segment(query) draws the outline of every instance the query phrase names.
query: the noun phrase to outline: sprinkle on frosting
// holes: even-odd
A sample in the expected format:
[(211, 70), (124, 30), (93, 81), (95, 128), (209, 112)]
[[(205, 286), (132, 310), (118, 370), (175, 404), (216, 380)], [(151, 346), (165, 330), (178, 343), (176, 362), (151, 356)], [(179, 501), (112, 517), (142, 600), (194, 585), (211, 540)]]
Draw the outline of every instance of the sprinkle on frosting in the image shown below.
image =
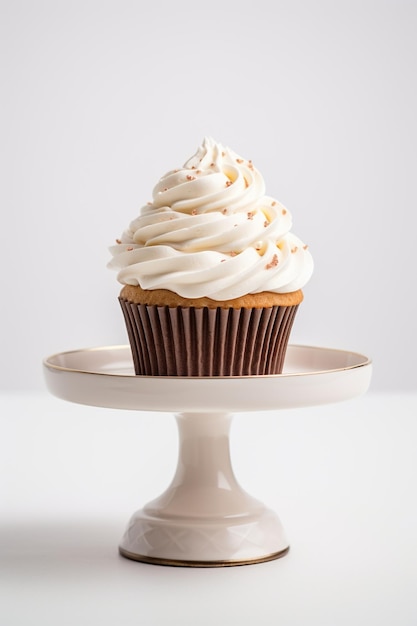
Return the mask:
[(271, 260), (265, 267), (266, 270), (272, 269), (272, 268), (277, 266), (279, 262), (277, 254), (274, 254)]

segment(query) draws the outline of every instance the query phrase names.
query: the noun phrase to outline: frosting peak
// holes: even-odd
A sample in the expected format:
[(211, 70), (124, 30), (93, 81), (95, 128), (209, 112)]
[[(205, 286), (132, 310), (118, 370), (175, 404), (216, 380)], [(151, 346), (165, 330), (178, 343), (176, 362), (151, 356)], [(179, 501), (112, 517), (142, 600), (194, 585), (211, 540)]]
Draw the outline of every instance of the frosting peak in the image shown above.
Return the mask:
[(187, 298), (209, 297), (219, 301), (238, 297), (246, 294), (266, 291), (285, 293), (303, 288), (313, 272), (313, 260), (307, 248), (291, 231), (292, 221), (290, 213), (282, 204), (265, 194), (265, 184), (262, 176), (252, 163), (210, 138), (205, 138), (194, 156), (187, 160), (182, 168), (172, 170), (165, 174), (154, 187), (152, 201), (142, 208), (139, 215), (110, 250), (113, 257), (108, 266), (118, 270), (118, 279), (122, 284), (139, 285), (144, 289), (167, 289)]

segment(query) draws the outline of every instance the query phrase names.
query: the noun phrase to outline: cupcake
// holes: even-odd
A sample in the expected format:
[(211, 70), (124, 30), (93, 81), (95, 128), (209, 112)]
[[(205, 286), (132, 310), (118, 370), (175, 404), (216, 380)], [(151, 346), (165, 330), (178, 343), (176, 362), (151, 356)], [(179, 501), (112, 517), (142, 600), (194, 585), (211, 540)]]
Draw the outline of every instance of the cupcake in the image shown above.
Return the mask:
[(303, 297), (302, 289), (312, 275), (313, 261), (307, 246), (291, 232), (292, 219), (289, 211), (275, 199), (266, 195), (263, 177), (253, 164), (209, 138), (205, 138), (195, 154), (181, 168), (170, 171), (162, 177), (153, 190), (153, 200), (141, 209), (139, 215), (110, 249), (112, 256), (109, 267), (118, 271), (117, 278), (123, 286), (119, 298), (125, 321), (136, 374), (158, 376), (249, 376), (281, 373), (293, 321)]

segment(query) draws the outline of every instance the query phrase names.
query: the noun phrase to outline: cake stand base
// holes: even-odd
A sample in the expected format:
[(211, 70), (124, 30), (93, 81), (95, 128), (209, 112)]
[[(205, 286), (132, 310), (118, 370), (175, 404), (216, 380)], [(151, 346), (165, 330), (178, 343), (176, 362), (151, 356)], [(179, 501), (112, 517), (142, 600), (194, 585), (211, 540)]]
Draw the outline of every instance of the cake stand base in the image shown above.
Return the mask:
[(243, 490), (238, 483), (233, 473), (230, 456), (229, 435), (231, 420), (230, 413), (185, 413), (176, 415), (179, 434), (179, 452), (177, 469), (172, 483), (161, 496), (133, 515), (120, 545), (120, 553), (128, 558), (149, 563), (180, 566), (213, 567), (254, 563), (275, 559), (287, 553), (289, 546), (279, 519), (276, 514)]

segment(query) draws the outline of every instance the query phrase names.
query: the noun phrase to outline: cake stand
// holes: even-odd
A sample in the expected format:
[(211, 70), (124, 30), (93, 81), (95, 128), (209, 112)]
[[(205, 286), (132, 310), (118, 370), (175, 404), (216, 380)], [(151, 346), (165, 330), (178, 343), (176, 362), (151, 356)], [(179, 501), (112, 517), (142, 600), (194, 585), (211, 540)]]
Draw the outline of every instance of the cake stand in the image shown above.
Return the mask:
[(135, 376), (129, 346), (113, 346), (71, 351), (53, 355), (44, 360), (44, 373), (49, 391), (59, 398), (76, 403), (108, 408), (175, 413), (179, 432), (178, 462), (174, 478), (165, 492), (133, 515), (119, 546), (120, 553), (127, 558), (149, 563), (182, 566), (209, 567), (251, 564), (279, 558), (288, 552), (289, 545), (278, 516), (241, 488), (234, 475), (230, 457), (229, 432), (232, 414), (237, 412), (274, 410), (318, 405), (351, 399), (367, 391), (371, 376), (371, 361), (365, 356), (354, 352), (306, 346), (289, 345), (282, 375), (237, 377), (152, 377)]

